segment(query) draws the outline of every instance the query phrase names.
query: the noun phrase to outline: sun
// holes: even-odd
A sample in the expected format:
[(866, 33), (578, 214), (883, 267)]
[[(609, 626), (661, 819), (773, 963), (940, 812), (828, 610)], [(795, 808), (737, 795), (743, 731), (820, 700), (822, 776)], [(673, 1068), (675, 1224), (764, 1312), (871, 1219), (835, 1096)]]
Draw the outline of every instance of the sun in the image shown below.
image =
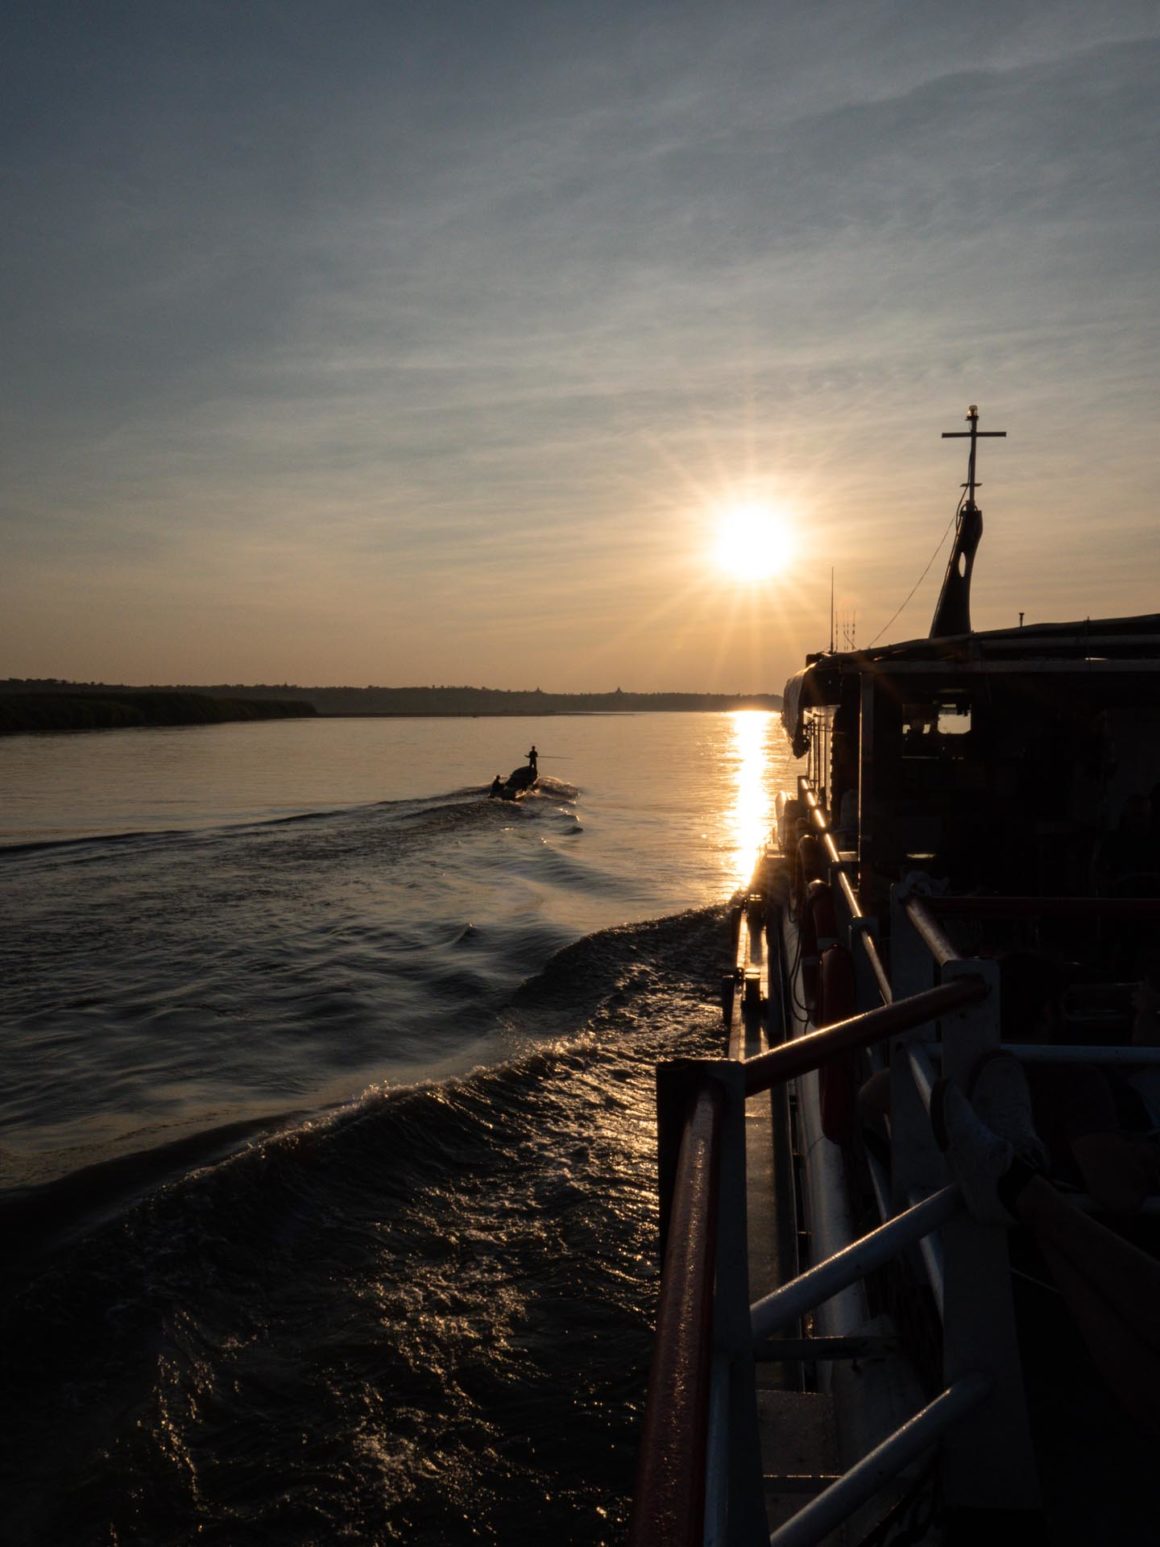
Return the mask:
[(715, 562), (725, 574), (739, 582), (760, 582), (768, 579), (785, 569), (792, 555), (793, 541), (786, 520), (768, 505), (760, 502), (750, 502), (729, 506), (720, 514), (714, 553)]

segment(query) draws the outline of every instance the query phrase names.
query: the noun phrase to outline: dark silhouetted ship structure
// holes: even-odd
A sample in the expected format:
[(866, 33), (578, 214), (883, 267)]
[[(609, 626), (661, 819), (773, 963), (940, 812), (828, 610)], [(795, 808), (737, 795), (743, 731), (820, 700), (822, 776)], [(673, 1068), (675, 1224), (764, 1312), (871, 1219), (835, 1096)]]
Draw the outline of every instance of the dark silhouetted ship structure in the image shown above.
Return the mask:
[[(1125, 1093), (1121, 1121), (1142, 1135), (1160, 1123), (1148, 1078), (1160, 1080), (1160, 1049), (1135, 1038), (1133, 985), (1156, 972), (1160, 908), (1160, 614), (973, 632), (969, 589), (983, 522), (977, 503), (978, 408), (970, 406), (968, 471), (951, 553), (928, 637), (875, 649), (818, 652), (785, 687), (783, 717), (795, 754), (807, 762), (794, 791), (778, 797), (778, 825), (748, 893), (732, 909), (734, 966), (721, 985), (729, 1043), (720, 1059), (662, 1064), (657, 1073), (663, 1274), (631, 1536), (634, 1547), (681, 1543), (970, 1542), (1006, 1539), (1057, 1544), (1154, 1540), (1160, 1519), (1160, 1483), (1146, 1430), (1111, 1398), (1032, 1234), (976, 1219), (935, 1134), (952, 1085), (969, 1091), (984, 1058), (1003, 1048), (1037, 1085), (1068, 1069)], [(1007, 961), (1066, 963), (1062, 1017), (1048, 1042), (1006, 1003)], [(1052, 1155), (1050, 1198), (1078, 1234), (1118, 1223)], [(1158, 1199), (1153, 1196), (1131, 1220), (1132, 1240), (1155, 1261)], [(1104, 1254), (1084, 1258), (1094, 1275)]]

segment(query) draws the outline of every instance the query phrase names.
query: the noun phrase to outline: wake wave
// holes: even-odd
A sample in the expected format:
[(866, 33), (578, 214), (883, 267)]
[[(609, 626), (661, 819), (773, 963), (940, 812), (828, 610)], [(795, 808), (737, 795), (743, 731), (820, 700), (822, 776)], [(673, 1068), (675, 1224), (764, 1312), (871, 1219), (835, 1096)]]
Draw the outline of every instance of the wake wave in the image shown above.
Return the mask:
[(459, 1542), (470, 1519), (472, 1540), (605, 1542), (624, 1528), (645, 1376), (655, 1277), (654, 1063), (658, 1057), (715, 1051), (720, 1044), (716, 975), (727, 940), (719, 908), (597, 933), (563, 950), (512, 996), (496, 1024), (490, 1065), (449, 1079), (368, 1092), (359, 1100), (268, 1133), (201, 1136), (246, 1146), (223, 1159), (190, 1152), (192, 1166), (85, 1233), (63, 1237), (0, 1306), (12, 1422), (3, 1442), (21, 1489), (5, 1510), (14, 1541), (186, 1540), (197, 1534), (270, 1543), (361, 1538)]
[(85, 855), (131, 849), (185, 845), (328, 823), (370, 818), (437, 829), (451, 825), (473, 825), (493, 819), (496, 810), (535, 816), (551, 803), (578, 799), (579, 789), (548, 777), (519, 803), (488, 801), (488, 786), (470, 787), (429, 796), (328, 807), (221, 823), (92, 833), (26, 840), (0, 841), (0, 864), (43, 854)]
[[(689, 994), (713, 1006), (721, 909), (714, 908), (599, 932), (556, 951), (542, 970), (523, 982), (496, 1016), (491, 1037), (478, 1045), (488, 1060), (470, 1073), (415, 1084), (371, 1088), (362, 1098), (320, 1111), (256, 1115), (92, 1165), (48, 1183), (9, 1190), (0, 1204), (0, 1229), (43, 1250), (87, 1220), (99, 1222), (115, 1207), (133, 1203), (159, 1187), (171, 1188), (208, 1167), (237, 1165), (239, 1154), (257, 1151), (268, 1158), (286, 1145), (292, 1154), (303, 1139), (340, 1155), (350, 1142), (361, 1172), (361, 1135), (368, 1121), (374, 1129), (372, 1143), (382, 1151), (385, 1126), (417, 1108), (437, 1152), (440, 1146), (440, 1124), (466, 1091), (474, 1089), (486, 1107), (502, 1107), (549, 1074), (559, 1059), (566, 1068), (580, 1047), (584, 1061), (597, 1057), (609, 1063), (645, 1056), (652, 1065), (679, 1024), (679, 1011), (688, 1007)], [(700, 951), (706, 976), (677, 990), (671, 975), (687, 978), (690, 965), (681, 959), (691, 945)], [(469, 947), (482, 931), (468, 924), (446, 942), (451, 948)], [(590, 1040), (615, 1024), (618, 1040), (609, 1044)], [(408, 1151), (408, 1164), (422, 1165), (422, 1158)], [(543, 943), (551, 942), (551, 928), (544, 926)]]

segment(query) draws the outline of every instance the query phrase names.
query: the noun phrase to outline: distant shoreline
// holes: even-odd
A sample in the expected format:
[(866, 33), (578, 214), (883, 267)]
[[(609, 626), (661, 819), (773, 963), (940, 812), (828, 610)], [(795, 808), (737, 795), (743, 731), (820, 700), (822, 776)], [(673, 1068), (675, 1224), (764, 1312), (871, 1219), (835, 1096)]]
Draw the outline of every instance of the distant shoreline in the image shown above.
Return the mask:
[(0, 734), (47, 730), (116, 728), (137, 725), (178, 725), (299, 716), (377, 718), (523, 718), (675, 712), (725, 712), (747, 709), (780, 712), (780, 694), (632, 693), (618, 689), (609, 693), (566, 693), (462, 687), (359, 688), (282, 685), (130, 688), (122, 685), (11, 679), (0, 683)]
[(314, 708), (303, 702), (231, 699), (190, 692), (90, 690), (84, 692), (64, 689), (46, 692), (28, 691), (0, 692), (0, 735), (170, 727), (279, 719), (317, 717)]
[(673, 708), (650, 708), (598, 709), (580, 708), (532, 710), (403, 710), (323, 711), (311, 717), (320, 719), (347, 718), (423, 719), (427, 718), (484, 719), (562, 718), (633, 717), (650, 713), (715, 713), (741, 709), (751, 709), (779, 713), (782, 706), (759, 702), (743, 701), (729, 704)]

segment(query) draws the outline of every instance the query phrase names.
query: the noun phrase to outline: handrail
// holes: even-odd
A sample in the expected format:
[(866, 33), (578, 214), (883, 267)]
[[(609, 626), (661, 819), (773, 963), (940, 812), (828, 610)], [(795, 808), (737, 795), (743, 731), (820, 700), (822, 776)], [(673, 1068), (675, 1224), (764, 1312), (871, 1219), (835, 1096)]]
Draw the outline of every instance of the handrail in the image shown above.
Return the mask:
[(931, 912), (944, 917), (962, 916), (986, 918), (1045, 917), (1059, 918), (1082, 917), (1122, 918), (1160, 917), (1160, 898), (1075, 897), (993, 896), (955, 895), (922, 899)]
[[(668, 1127), (662, 1115), (662, 1189), (669, 1199), (662, 1226), (664, 1255), (656, 1328), (629, 1531), (629, 1547), (699, 1547), (706, 1528), (707, 1480), (719, 1224), (721, 1140), (728, 1097), (724, 1085), (696, 1074), (691, 1096), (668, 1100)], [(781, 1045), (741, 1065), (745, 1096), (769, 1090), (817, 1068), (841, 1054), (926, 1025), (943, 1014), (982, 1001), (991, 991), (983, 976), (966, 975), (891, 1003), (891, 989), (872, 935), (864, 924), (858, 931), (884, 1004)], [(960, 1188), (947, 1186), (751, 1306), (748, 1321), (757, 1339), (787, 1324), (910, 1245), (923, 1241), (963, 1207)], [(979, 1377), (970, 1377), (944, 1393), (819, 1497), (775, 1538), (779, 1541), (812, 1543), (872, 1493), (910, 1457), (919, 1454), (985, 1390)], [(804, 789), (812, 823), (819, 832), (852, 923), (865, 917), (815, 794)], [(939, 961), (956, 959), (952, 947), (917, 898), (911, 918)], [(915, 1078), (924, 1097), (935, 1075), (929, 1061), (916, 1049)], [(677, 1139), (675, 1166), (663, 1137)]]
[(834, 864), (841, 864), (841, 856), (816, 793), (809, 785), (805, 783), (803, 790), (806, 805), (813, 825), (821, 838), (829, 860)]
[(857, 896), (849, 877), (844, 870), (839, 870), (838, 875), (838, 885), (852, 920), (862, 918), (864, 914)]
[(716, 1247), (716, 1196), (724, 1093), (717, 1081), (710, 1081), (698, 1092), (682, 1132), (660, 1288), (660, 1299), (629, 1535), (630, 1547), (693, 1547), (702, 1540), (705, 1503), (705, 1453), (710, 1375), (712, 1312)]
[[(804, 779), (801, 788), (811, 821), (822, 839), (828, 860), (835, 866), (842, 865), (841, 856), (816, 793)], [(893, 991), (875, 940), (868, 933), (862, 933), (861, 942), (884, 1005), (893, 1002)], [(852, 921), (866, 917), (853, 884), (843, 868), (837, 871), (838, 886)]]
[(939, 967), (960, 959), (958, 951), (927, 910), (925, 905), (928, 899), (914, 894), (906, 899), (904, 907), (910, 922)]
[(968, 1374), (953, 1383), (937, 1397), (771, 1535), (769, 1547), (814, 1547), (861, 1505), (876, 1494), (884, 1483), (932, 1446), (957, 1421), (984, 1400), (990, 1390), (990, 1382), (982, 1374)]
[(963, 1204), (960, 1186), (952, 1183), (929, 1196), (753, 1304), (750, 1311), (754, 1340), (765, 1338), (882, 1265), (941, 1226), (961, 1210)]
[(1039, 1044), (1004, 1042), (998, 1045), (1000, 1051), (1011, 1054), (1023, 1063), (1050, 1064), (1099, 1064), (1149, 1067), (1160, 1064), (1160, 1047), (1152, 1045), (1113, 1044), (1109, 1045)]
[(863, 932), (861, 936), (862, 945), (873, 974), (884, 1005), (892, 1004), (894, 999), (892, 986), (873, 937)]
[(983, 1000), (991, 990), (981, 977), (967, 974), (944, 984), (876, 1008), (782, 1044), (745, 1062), (745, 1095), (755, 1094), (816, 1069), (839, 1053), (870, 1045), (891, 1035), (914, 1029), (944, 1012)]

